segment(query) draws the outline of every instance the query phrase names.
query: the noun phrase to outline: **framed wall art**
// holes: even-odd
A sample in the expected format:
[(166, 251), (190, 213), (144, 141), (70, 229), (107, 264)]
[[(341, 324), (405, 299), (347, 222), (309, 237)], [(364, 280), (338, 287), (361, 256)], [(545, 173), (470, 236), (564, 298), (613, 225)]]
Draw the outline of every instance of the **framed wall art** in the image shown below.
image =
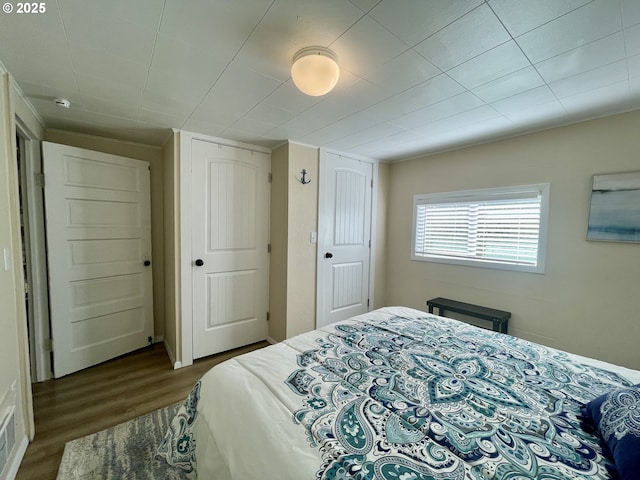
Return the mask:
[(640, 172), (594, 175), (593, 178), (587, 236), (587, 240), (619, 242), (635, 242), (640, 243)]

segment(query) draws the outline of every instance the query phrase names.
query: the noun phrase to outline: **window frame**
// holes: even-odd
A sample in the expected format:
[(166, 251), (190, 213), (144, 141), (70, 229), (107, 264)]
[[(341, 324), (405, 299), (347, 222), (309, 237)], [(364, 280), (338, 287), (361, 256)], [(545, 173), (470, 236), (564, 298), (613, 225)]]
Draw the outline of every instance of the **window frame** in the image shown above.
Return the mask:
[[(414, 195), (413, 202), (413, 212), (411, 246), (411, 260), (447, 264), (468, 266), (542, 274), (545, 272), (545, 265), (548, 236), (549, 206), (550, 194), (550, 183), (540, 183), (525, 185), (456, 191)], [(532, 193), (536, 191), (540, 198), (540, 220), (538, 234), (537, 260), (535, 265), (526, 265), (511, 263), (507, 261), (477, 259), (473, 258), (460, 258), (443, 255), (431, 254), (416, 254), (416, 235), (419, 205), (442, 203), (469, 202), (473, 199), (492, 198), (501, 197), (505, 200)]]

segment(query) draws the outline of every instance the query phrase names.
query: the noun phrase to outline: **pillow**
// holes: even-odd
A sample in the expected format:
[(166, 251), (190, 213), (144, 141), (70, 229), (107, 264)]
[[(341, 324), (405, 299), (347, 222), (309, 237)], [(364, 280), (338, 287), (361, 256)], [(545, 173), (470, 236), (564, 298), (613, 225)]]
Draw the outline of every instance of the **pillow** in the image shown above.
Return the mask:
[(612, 455), (614, 463), (622, 480), (637, 480), (640, 472), (640, 384), (607, 393), (586, 404), (583, 408), (583, 413), (587, 420), (591, 422), (605, 442)]

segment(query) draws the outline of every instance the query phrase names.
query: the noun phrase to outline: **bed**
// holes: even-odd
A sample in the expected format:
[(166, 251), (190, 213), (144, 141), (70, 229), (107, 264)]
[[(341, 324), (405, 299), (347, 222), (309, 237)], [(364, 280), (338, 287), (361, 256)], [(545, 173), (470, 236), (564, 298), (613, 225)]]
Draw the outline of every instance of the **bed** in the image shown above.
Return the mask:
[[(433, 480), (456, 479), (605, 479), (617, 475), (612, 454), (586, 407), (614, 392), (633, 389), (640, 380), (640, 372), (581, 357), (435, 315), (403, 307), (390, 307), (371, 312), (229, 360), (213, 368), (199, 381), (173, 421), (158, 452), (163, 458), (202, 479), (224, 480), (277, 479), (346, 479)], [(633, 417), (624, 424), (633, 430), (640, 417)]]

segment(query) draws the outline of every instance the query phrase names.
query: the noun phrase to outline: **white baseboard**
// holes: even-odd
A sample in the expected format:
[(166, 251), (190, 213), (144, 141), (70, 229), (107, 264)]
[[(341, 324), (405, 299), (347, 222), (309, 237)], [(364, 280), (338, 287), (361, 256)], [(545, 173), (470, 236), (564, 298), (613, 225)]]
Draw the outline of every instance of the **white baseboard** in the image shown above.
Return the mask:
[(166, 341), (163, 341), (165, 348), (166, 351), (169, 357), (171, 362), (173, 365), (174, 370), (177, 369), (182, 368), (182, 363), (179, 361), (177, 361), (175, 355), (173, 351), (169, 346)]
[(279, 342), (270, 337), (268, 337), (267, 336), (266, 341), (269, 343), (273, 345), (274, 344), (280, 343)]
[(153, 339), (153, 343), (162, 343), (164, 341), (164, 337), (162, 336), (155, 336)]
[(2, 477), (7, 480), (15, 480), (21, 463), (25, 453), (28, 446), (28, 439), (25, 435), (22, 440), (18, 446), (16, 451), (11, 462), (7, 467), (6, 477)]

